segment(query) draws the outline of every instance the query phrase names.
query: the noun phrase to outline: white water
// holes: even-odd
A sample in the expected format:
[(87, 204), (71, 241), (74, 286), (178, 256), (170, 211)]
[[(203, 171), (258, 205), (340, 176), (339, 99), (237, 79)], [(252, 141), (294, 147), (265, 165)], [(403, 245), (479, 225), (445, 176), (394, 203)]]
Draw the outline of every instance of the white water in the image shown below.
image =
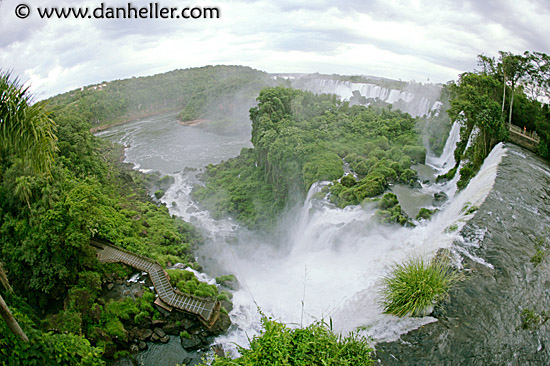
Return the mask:
[(429, 92), (423, 95), (419, 91), (422, 87), (417, 85), (414, 92), (407, 90), (389, 89), (378, 85), (366, 83), (356, 83), (348, 81), (329, 79), (320, 79), (307, 80), (304, 84), (303, 89), (308, 90), (314, 93), (323, 93), (336, 94), (343, 100), (350, 100), (354, 91), (359, 91), (361, 95), (367, 98), (378, 99), (387, 103), (393, 104), (399, 102), (401, 111), (409, 113), (412, 117), (427, 115), (438, 108), (440, 103), (438, 100), (439, 95), (431, 96)]
[[(375, 208), (371, 206), (355, 206), (339, 209), (322, 199), (315, 198), (323, 183), (313, 185), (303, 206), (289, 214), (281, 236), (265, 238), (241, 228), (232, 219), (214, 220), (209, 213), (200, 209), (189, 197), (193, 185), (197, 183), (194, 172), (186, 171), (174, 174), (176, 181), (163, 197), (172, 214), (178, 215), (202, 229), (207, 242), (198, 251), (199, 260), (214, 275), (232, 273), (237, 276), (242, 288), (234, 293), (234, 309), (230, 314), (235, 329), (217, 340), (229, 347), (234, 343), (247, 346), (248, 340), (260, 330), (260, 317), (257, 306), (266, 314), (287, 323), (305, 325), (316, 319), (333, 319), (334, 330), (345, 332), (364, 327), (363, 333), (370, 335), (377, 341), (395, 339), (405, 332), (435, 320), (431, 318), (400, 318), (382, 314), (378, 295), (380, 280), (390, 269), (392, 264), (416, 255), (432, 257), (439, 248), (454, 248), (453, 241), (459, 239), (458, 232), (468, 218), (462, 211), (467, 204), (479, 206), (490, 191), (496, 175), (496, 168), (505, 150), (499, 144), (489, 156), (478, 174), (465, 190), (456, 195), (449, 191), (449, 200), (431, 220), (413, 229), (396, 226), (382, 227), (373, 219)], [(161, 121), (156, 121), (152, 128), (140, 122), (130, 148), (126, 152), (128, 161), (150, 169), (161, 165), (157, 162), (141, 161), (149, 147), (147, 127), (159, 131)], [(161, 161), (164, 172), (174, 171), (171, 154), (160, 154), (167, 157)], [(194, 128), (183, 128), (184, 134), (179, 141), (186, 141), (188, 133), (199, 133)], [(156, 148), (176, 152), (170, 145), (157, 143)], [(444, 230), (455, 223), (458, 229), (450, 234)], [(441, 190), (434, 185), (423, 188)], [(192, 163), (193, 156), (185, 156)], [(165, 131), (174, 131), (172, 126)]]
[[(490, 191), (495, 180), (497, 167), (504, 153), (503, 145), (498, 145), (489, 156), (479, 172), (466, 189), (450, 199), (438, 214), (430, 221), (412, 229), (395, 226), (383, 227), (373, 219), (375, 208), (356, 206), (338, 209), (326, 200), (314, 198), (324, 183), (315, 184), (311, 189), (299, 215), (292, 220), (293, 224), (286, 228), (289, 235), (274, 244), (249, 235), (231, 245), (224, 243), (223, 238), (232, 231), (234, 235), (240, 235), (236, 225), (227, 221), (202, 222), (211, 227), (221, 224), (221, 230), (215, 233), (219, 238), (209, 242), (202, 251), (212, 253), (224, 271), (236, 274), (243, 287), (233, 295), (234, 309), (230, 314), (236, 329), (217, 340), (230, 348), (232, 344), (247, 345), (248, 339), (260, 331), (260, 317), (257, 306), (266, 314), (288, 324), (305, 325), (319, 319), (332, 320), (335, 331), (348, 332), (361, 327), (363, 333), (372, 337), (377, 341), (397, 339), (401, 334), (436, 320), (430, 317), (418, 318), (400, 318), (383, 314), (380, 305), (380, 280), (390, 269), (392, 264), (403, 261), (413, 256), (432, 257), (439, 248), (450, 248), (454, 251), (453, 241), (461, 239), (458, 233), (472, 214), (466, 216), (463, 211), (467, 205), (479, 206)], [(446, 229), (455, 224), (457, 229), (449, 234)]]
[(450, 132), (442, 153), (439, 157), (428, 155), (426, 158), (426, 165), (430, 166), (436, 170), (438, 175), (444, 174), (454, 167), (456, 162), (454, 156), (454, 152), (456, 147), (456, 143), (460, 140), (460, 133), (461, 123), (457, 120), (453, 125)]

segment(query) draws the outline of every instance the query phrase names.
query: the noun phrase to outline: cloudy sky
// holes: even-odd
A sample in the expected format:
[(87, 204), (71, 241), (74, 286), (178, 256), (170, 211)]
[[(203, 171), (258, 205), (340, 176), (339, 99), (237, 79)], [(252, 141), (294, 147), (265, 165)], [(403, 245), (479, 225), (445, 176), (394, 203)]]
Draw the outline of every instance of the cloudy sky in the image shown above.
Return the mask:
[[(526, 50), (550, 53), (550, 0), (345, 0), (217, 0), (188, 2), (184, 0), (160, 0), (158, 6), (175, 7), (214, 6), (220, 9), (220, 19), (41, 19), (36, 9), (57, 6), (88, 7), (92, 10), (104, 2), (106, 7), (127, 6), (129, 1), (112, 0), (78, 1), (27, 0), (0, 0), (0, 69), (11, 71), (30, 85), (33, 92), (40, 99), (85, 85), (134, 76), (150, 75), (175, 69), (217, 64), (231, 64), (244, 65), (270, 72), (311, 72), (373, 75), (405, 80), (444, 82), (457, 78), (458, 73), (476, 68), (476, 56), (481, 53), (495, 57), (500, 49), (520, 54)], [(15, 9), (19, 4), (29, 4), (30, 13), (27, 19), (16, 18)], [(148, 6), (149, 2), (136, 0), (130, 2), (135, 7)]]

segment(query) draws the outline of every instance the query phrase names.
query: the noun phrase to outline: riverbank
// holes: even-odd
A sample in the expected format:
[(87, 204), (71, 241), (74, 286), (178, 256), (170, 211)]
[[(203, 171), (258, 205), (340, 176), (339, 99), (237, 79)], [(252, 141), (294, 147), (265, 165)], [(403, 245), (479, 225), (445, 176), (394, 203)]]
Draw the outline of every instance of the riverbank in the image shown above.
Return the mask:
[(106, 130), (110, 128), (122, 125), (126, 123), (132, 122), (138, 120), (156, 116), (179, 112), (179, 108), (176, 109), (172, 108), (164, 110), (161, 111), (149, 112), (134, 114), (130, 117), (127, 117), (122, 120), (114, 122), (108, 122), (99, 126), (90, 128), (90, 131), (92, 134)]

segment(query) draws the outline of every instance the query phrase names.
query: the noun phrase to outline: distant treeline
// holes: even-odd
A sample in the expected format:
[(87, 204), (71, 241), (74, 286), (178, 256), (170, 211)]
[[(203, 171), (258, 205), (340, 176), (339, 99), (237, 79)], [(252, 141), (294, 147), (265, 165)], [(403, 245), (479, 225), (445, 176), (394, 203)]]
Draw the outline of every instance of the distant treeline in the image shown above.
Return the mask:
[(226, 66), (220, 65), (178, 70), (146, 77), (137, 77), (92, 85), (78, 89), (50, 98), (47, 103), (52, 108), (61, 107), (77, 115), (96, 129), (106, 126), (148, 116), (172, 111), (180, 113), (182, 121), (205, 118), (220, 118), (235, 115), (235, 106), (244, 105), (245, 114), (262, 88), (275, 85), (276, 81), (264, 72), (241, 66)]

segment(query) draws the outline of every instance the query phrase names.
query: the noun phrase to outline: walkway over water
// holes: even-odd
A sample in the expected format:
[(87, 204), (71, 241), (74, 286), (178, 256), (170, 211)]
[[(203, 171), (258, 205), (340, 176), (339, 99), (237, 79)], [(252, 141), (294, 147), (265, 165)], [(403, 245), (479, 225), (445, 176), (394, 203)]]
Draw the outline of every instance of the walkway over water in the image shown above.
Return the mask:
[(521, 146), (533, 151), (536, 151), (537, 146), (540, 141), (540, 137), (534, 132), (528, 132), (515, 125), (510, 125), (510, 141)]
[(148, 273), (150, 278), (161, 301), (158, 305), (170, 311), (174, 309), (197, 315), (200, 320), (208, 327), (212, 326), (218, 318), (221, 306), (219, 301), (214, 298), (203, 298), (188, 294), (186, 294), (174, 289), (170, 284), (168, 273), (156, 262), (149, 258), (136, 254), (105, 241), (92, 238), (91, 243), (96, 249), (99, 262), (109, 263), (120, 262), (140, 270)]

